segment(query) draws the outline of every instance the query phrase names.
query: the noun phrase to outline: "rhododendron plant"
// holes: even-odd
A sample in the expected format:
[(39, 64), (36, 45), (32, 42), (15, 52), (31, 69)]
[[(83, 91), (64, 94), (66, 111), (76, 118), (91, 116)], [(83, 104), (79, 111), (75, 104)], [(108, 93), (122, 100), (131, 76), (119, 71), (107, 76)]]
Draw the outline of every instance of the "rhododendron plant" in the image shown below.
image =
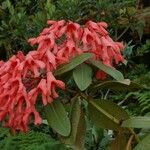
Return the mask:
[[(65, 83), (57, 78), (54, 74), (55, 71), (64, 64), (68, 64), (72, 59), (84, 53), (89, 53), (93, 54), (91, 60), (95, 60), (101, 62), (108, 67), (114, 69), (114, 64), (118, 64), (119, 62), (123, 62), (123, 56), (120, 54), (124, 47), (122, 43), (113, 41), (106, 29), (108, 25), (104, 22), (94, 23), (96, 22), (89, 21), (84, 25), (80, 25), (71, 21), (66, 22), (65, 20), (57, 21), (49, 20), (48, 23), (49, 27), (45, 28), (37, 38), (31, 38), (27, 41), (32, 45), (37, 45), (37, 49), (31, 51), (25, 55), (20, 51), (16, 55), (12, 56), (9, 60), (5, 62), (1, 61), (0, 64), (0, 121), (5, 123), (6, 127), (10, 127), (14, 130), (28, 131), (28, 126), (31, 120), (31, 117), (34, 116), (34, 124), (38, 125), (42, 123), (42, 119), (38, 111), (36, 110), (35, 105), (37, 102), (37, 97), (41, 95), (42, 103), (44, 106), (50, 103), (53, 103), (54, 100), (59, 97), (57, 92), (57, 88), (65, 90)], [(105, 70), (99, 70), (95, 75), (98, 80), (102, 80), (106, 78), (106, 73), (102, 72)], [(90, 64), (90, 61), (86, 61), (87, 64)]]

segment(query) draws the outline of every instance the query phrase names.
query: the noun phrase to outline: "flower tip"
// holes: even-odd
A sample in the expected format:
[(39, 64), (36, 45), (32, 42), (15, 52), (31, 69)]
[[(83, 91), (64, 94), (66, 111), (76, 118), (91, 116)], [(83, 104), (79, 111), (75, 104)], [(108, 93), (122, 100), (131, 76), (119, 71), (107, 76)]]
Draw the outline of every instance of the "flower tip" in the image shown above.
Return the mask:
[(35, 125), (39, 125), (43, 123), (41, 122), (43, 122), (41, 117), (39, 116), (35, 119), (34, 123)]
[(106, 73), (100, 70), (98, 72), (97, 70), (96, 77), (97, 80), (102, 80), (106, 79), (107, 75)]
[(47, 23), (49, 25), (51, 25), (55, 23), (57, 21), (52, 20), (48, 20)]
[(108, 27), (108, 24), (105, 22), (99, 22), (98, 25), (103, 27), (106, 28)]
[(31, 46), (37, 43), (37, 42), (36, 38), (31, 38), (29, 39), (28, 40), (28, 44), (29, 42)]

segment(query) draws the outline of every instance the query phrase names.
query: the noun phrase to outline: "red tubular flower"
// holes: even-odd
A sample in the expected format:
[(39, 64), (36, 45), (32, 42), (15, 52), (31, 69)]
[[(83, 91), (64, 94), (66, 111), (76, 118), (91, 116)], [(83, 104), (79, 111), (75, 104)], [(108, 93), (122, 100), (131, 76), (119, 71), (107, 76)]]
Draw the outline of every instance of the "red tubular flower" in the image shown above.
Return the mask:
[(65, 85), (62, 81), (58, 80), (56, 80), (53, 74), (51, 73), (53, 72), (47, 72), (47, 88), (48, 92), (51, 97), (56, 98), (58, 97), (58, 95), (55, 90), (56, 90), (56, 87), (58, 87), (64, 90), (65, 89)]
[(97, 71), (96, 75), (96, 79), (101, 80), (102, 80), (106, 79), (107, 75), (104, 71), (98, 70), (100, 71)]
[[(42, 102), (44, 106), (50, 103), (59, 96), (57, 92), (57, 88), (64, 90), (65, 89), (65, 85), (62, 81), (58, 80), (54, 77), (53, 72), (62, 64), (67, 63), (74, 57), (83, 53), (89, 52), (94, 54), (93, 60), (94, 59), (101, 61), (106, 65), (113, 67), (114, 60), (116, 64), (123, 61), (123, 58), (121, 54), (121, 50), (123, 50), (123, 44), (118, 42), (114, 42), (109, 36), (108, 32), (106, 31), (107, 25), (105, 22), (101, 22), (97, 23), (89, 21), (84, 26), (80, 26), (80, 25), (71, 21), (65, 22), (64, 20), (56, 21), (50, 20), (46, 23), (48, 23), (49, 27), (45, 28), (38, 37), (29, 39), (28, 42), (32, 45), (37, 45), (37, 50), (30, 51), (26, 56), (21, 52), (13, 56), (6, 62), (0, 61), (0, 121), (5, 121), (5, 125), (13, 129), (13, 131), (20, 130), (25, 132), (28, 131), (28, 125), (33, 117), (35, 125), (38, 125), (42, 123), (42, 119), (40, 116), (39, 112), (36, 111), (35, 105), (37, 101), (37, 98), (40, 94), (42, 97)], [(98, 71), (95, 78), (103, 80), (106, 78), (106, 72)]]

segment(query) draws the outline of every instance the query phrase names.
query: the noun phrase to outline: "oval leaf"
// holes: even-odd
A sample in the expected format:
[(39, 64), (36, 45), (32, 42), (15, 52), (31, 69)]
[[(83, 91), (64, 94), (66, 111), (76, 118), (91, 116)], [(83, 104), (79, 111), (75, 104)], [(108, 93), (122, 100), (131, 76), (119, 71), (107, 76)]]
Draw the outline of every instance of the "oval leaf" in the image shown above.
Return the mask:
[(145, 88), (144, 87), (136, 83), (132, 82), (128, 79), (123, 79), (125, 80), (117, 81), (110, 81), (102, 82), (97, 84), (92, 87), (92, 90), (107, 89), (111, 89), (115, 91), (122, 91), (127, 90), (132, 91), (137, 90)]
[(70, 135), (67, 137), (62, 138), (61, 141), (66, 144), (70, 145), (75, 148), (78, 149), (83, 149), (84, 147), (85, 135), (86, 131), (85, 120), (84, 115), (82, 109), (81, 111), (80, 99), (75, 99), (72, 105), (71, 114), (71, 130), (72, 128)]
[(47, 120), (50, 126), (58, 133), (64, 136), (68, 136), (70, 134), (71, 128), (70, 121), (67, 115), (67, 112), (66, 112), (64, 107), (60, 101), (59, 100), (55, 100), (55, 101), (45, 107), (45, 111)]
[(78, 66), (73, 70), (73, 75), (75, 82), (80, 90), (83, 91), (91, 84), (92, 80), (92, 70), (90, 66), (89, 68), (89, 66), (85, 64), (82, 64)]
[(123, 121), (122, 126), (122, 127), (137, 128), (150, 128), (150, 117), (142, 117), (138, 116), (140, 117), (133, 117), (127, 120)]
[(58, 76), (69, 71), (73, 69), (84, 62), (84, 61), (88, 60), (88, 59), (93, 57), (93, 54), (89, 53), (84, 53), (74, 58), (67, 64), (65, 64), (61, 66), (56, 70), (54, 74), (56, 75), (54, 76)]
[(89, 101), (89, 112), (91, 119), (96, 126), (102, 128), (107, 129), (111, 129), (116, 130), (120, 127), (120, 123), (121, 121), (129, 118), (128, 115), (125, 110), (124, 111), (121, 107), (114, 103), (110, 101), (104, 100), (93, 100)]
[(77, 97), (73, 102), (72, 106), (71, 107), (70, 117), (71, 121), (71, 132), (69, 136), (67, 137), (65, 137), (61, 138), (61, 141), (66, 144), (71, 145), (73, 145), (75, 142), (76, 137), (77, 133), (77, 131), (78, 127), (81, 114), (81, 110), (80, 101)]
[(134, 149), (135, 150), (149, 150), (150, 148), (150, 134), (147, 135), (138, 143)]
[(75, 149), (78, 150), (83, 150), (84, 148), (85, 141), (86, 131), (86, 124), (83, 111), (81, 111), (80, 119), (78, 125), (76, 137), (75, 145)]
[(115, 79), (118, 80), (123, 80), (124, 78), (121, 72), (113, 68), (109, 67), (105, 65), (100, 61), (92, 60), (90, 60), (91, 64), (92, 64), (98, 68), (111, 76)]

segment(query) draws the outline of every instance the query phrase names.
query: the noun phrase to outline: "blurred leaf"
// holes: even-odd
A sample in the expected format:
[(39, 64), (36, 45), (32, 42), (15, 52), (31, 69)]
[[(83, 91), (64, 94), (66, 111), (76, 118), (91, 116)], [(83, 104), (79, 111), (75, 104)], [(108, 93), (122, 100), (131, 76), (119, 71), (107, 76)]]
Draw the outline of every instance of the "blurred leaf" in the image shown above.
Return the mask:
[(118, 17), (118, 24), (123, 25), (128, 25), (129, 23), (129, 19), (124, 17), (120, 17), (119, 19)]
[(90, 100), (89, 103), (89, 114), (91, 119), (96, 126), (100, 128), (106, 129), (110, 129), (117, 130), (120, 126), (120, 122), (121, 124), (122, 120), (124, 120), (129, 118), (127, 113), (122, 108), (116, 104), (110, 101), (106, 100)]
[[(102, 141), (102, 139), (103, 139), (105, 135), (104, 134), (104, 129), (100, 128), (98, 128), (94, 125), (92, 125), (91, 134), (93, 135), (91, 135), (93, 139), (91, 139), (97, 143), (100, 143), (98, 142)], [(90, 139), (89, 138), (89, 140), (90, 140)]]
[(125, 79), (121, 81), (108, 81), (99, 83), (93, 86), (91, 90), (94, 90), (99, 89), (97, 90), (104, 89), (111, 89), (117, 91), (122, 91), (126, 90), (131, 91), (142, 89), (144, 88), (143, 86), (138, 84), (134, 82), (132, 82), (128, 79)]
[(48, 123), (55, 131), (61, 135), (66, 136), (68, 136), (70, 134), (71, 128), (70, 121), (67, 115), (67, 113), (64, 108), (64, 107), (60, 101), (58, 100), (53, 101), (51, 104), (50, 104), (46, 106), (45, 107), (45, 112)]
[(80, 100), (79, 99), (75, 99), (72, 105), (71, 114), (71, 130), (72, 128), (70, 135), (67, 137), (61, 138), (62, 142), (66, 144), (70, 145), (75, 148), (78, 149), (83, 149), (84, 145), (85, 135), (86, 129), (84, 115), (81, 109), (80, 102)]
[(146, 26), (145, 21), (146, 20), (139, 20), (137, 24), (136, 25), (135, 29), (137, 30), (140, 40), (141, 40), (143, 35), (145, 24)]
[(142, 117), (138, 116), (140, 117), (133, 117), (128, 119), (124, 121), (123, 120), (122, 127), (137, 128), (150, 128), (150, 117)]
[(133, 52), (133, 48), (136, 46), (132, 44), (132, 40), (128, 42), (125, 46), (123, 53), (124, 58), (128, 58), (128, 59), (132, 56)]
[(47, 0), (45, 6), (45, 8), (47, 12), (47, 19), (52, 19), (53, 16), (55, 11), (55, 5), (52, 4), (51, 0)]
[(138, 143), (134, 149), (135, 150), (149, 150), (150, 148), (150, 134), (147, 135)]
[(73, 70), (73, 75), (75, 82), (80, 90), (83, 91), (91, 84), (92, 80), (92, 70), (90, 66), (89, 68), (89, 66), (85, 64), (82, 64), (78, 66)]
[(10, 135), (4, 138), (3, 140), (1, 139), (0, 145), (0, 149), (3, 150), (35, 150), (48, 150), (46, 149), (53, 150), (67, 150), (67, 148), (62, 144), (60, 142), (53, 139), (48, 135), (40, 132), (36, 132), (30, 131), (26, 133), (19, 133), (15, 135), (14, 136)]
[(116, 138), (115, 136), (114, 141), (113, 139), (110, 145), (109, 144), (108, 150), (127, 150), (126, 147), (128, 140), (126, 134), (124, 134), (123, 130), (119, 130), (117, 133)]
[(91, 63), (98, 68), (111, 76), (115, 79), (118, 80), (123, 80), (124, 78), (121, 72), (113, 68), (107, 66), (102, 63), (102, 62), (94, 60), (90, 60)]
[(68, 64), (65, 64), (61, 66), (55, 71), (55, 75), (57, 76), (69, 71), (73, 69), (84, 62), (84, 61), (88, 60), (88, 59), (93, 57), (93, 54), (89, 53), (84, 53), (76, 57), (71, 60), (70, 61)]
[(15, 11), (13, 6), (10, 2), (9, 0), (5, 1), (7, 2), (7, 6), (11, 15), (14, 15), (14, 11)]
[(0, 127), (0, 140), (4, 139), (5, 137), (10, 135), (9, 129), (8, 128)]
[(135, 14), (137, 10), (135, 7), (131, 6), (129, 7), (127, 7), (127, 12), (129, 16), (131, 16), (135, 15)]
[(71, 119), (71, 132), (69, 136), (67, 137), (65, 137), (61, 138), (62, 142), (69, 145), (73, 145), (75, 142), (76, 137), (77, 133), (77, 128), (78, 130), (79, 123), (81, 112), (80, 100), (79, 99), (75, 99), (71, 107), (70, 117)]
[(80, 150), (83, 150), (84, 149), (84, 145), (86, 132), (86, 124), (84, 116), (84, 113), (81, 111), (80, 119), (78, 125), (79, 123), (76, 137), (75, 145), (75, 149), (78, 150), (76, 149)]

